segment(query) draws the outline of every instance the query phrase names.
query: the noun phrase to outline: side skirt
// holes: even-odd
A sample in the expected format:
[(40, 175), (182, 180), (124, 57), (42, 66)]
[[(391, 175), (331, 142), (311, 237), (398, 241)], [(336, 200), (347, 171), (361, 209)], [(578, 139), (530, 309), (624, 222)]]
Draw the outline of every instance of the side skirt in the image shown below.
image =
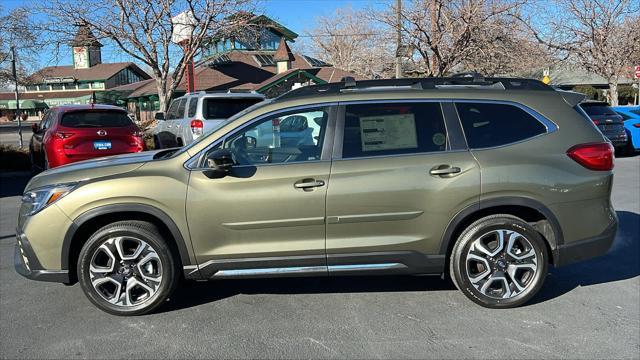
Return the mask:
[(372, 253), (340, 254), (280, 257), (270, 257), (210, 260), (199, 265), (184, 266), (184, 275), (186, 279), (201, 280), (236, 278), (304, 277), (315, 276), (386, 275), (411, 274), (439, 274), (443, 272), (445, 263), (445, 255), (425, 255), (415, 252), (376, 252)]

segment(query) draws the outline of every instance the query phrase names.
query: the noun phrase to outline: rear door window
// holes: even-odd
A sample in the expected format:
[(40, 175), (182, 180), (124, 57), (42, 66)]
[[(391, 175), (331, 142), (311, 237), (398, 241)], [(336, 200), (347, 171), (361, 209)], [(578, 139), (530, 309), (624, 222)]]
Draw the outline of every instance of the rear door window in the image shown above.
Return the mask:
[(190, 117), (194, 117), (196, 114), (197, 108), (198, 98), (191, 98), (189, 101), (188, 109), (188, 113), (187, 116)]
[(342, 158), (350, 158), (445, 151), (447, 147), (447, 134), (440, 104), (436, 102), (414, 103), (416, 102), (400, 103), (384, 103), (349, 105), (345, 106), (345, 119)]
[(470, 148), (480, 148), (493, 147), (512, 143), (524, 140), (547, 132), (547, 128), (541, 122), (525, 111), (517, 106), (506, 104), (480, 103), (464, 103), (456, 103), (456, 108), (461, 121), (467, 142)]
[(207, 119), (226, 119), (243, 110), (263, 100), (259, 98), (205, 98), (203, 101), (203, 116)]
[(176, 115), (178, 106), (179, 104), (179, 100), (173, 100), (170, 105), (167, 111), (165, 119), (167, 120), (174, 119)]
[(119, 111), (110, 111), (92, 110), (90, 111), (77, 111), (66, 113), (62, 116), (61, 122), (61, 126), (77, 128), (85, 128), (98, 127), (102, 128), (111, 127), (125, 127), (133, 125), (132, 121), (125, 112)]
[(186, 104), (186, 99), (181, 99), (178, 104), (175, 116), (174, 115), (174, 119), (180, 119), (184, 117), (185, 110)]

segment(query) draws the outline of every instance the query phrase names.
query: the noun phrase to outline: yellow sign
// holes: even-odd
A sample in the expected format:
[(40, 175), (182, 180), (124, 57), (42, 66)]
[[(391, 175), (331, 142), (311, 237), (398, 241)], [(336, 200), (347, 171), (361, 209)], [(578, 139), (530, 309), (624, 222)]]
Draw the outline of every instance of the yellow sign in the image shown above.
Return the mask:
[(549, 77), (550, 76), (545, 75), (542, 80), (543, 83), (545, 84), (549, 84), (551, 80)]

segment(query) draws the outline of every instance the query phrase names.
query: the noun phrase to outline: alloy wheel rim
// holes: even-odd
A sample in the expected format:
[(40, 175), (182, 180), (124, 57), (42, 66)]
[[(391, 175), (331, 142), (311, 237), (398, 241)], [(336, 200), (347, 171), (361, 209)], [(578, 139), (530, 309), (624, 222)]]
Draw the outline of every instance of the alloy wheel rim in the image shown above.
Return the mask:
[(519, 295), (533, 285), (538, 269), (538, 258), (534, 247), (526, 237), (516, 231), (505, 229), (497, 229), (483, 234), (473, 241), (467, 253), (466, 260), (466, 274), (473, 287), (483, 295), (493, 299), (509, 299)]
[(89, 271), (91, 284), (100, 297), (113, 305), (124, 307), (136, 306), (144, 303), (154, 296), (158, 291), (162, 282), (162, 263), (155, 249), (143, 240), (130, 236), (120, 236), (107, 239), (93, 254), (90, 262)]

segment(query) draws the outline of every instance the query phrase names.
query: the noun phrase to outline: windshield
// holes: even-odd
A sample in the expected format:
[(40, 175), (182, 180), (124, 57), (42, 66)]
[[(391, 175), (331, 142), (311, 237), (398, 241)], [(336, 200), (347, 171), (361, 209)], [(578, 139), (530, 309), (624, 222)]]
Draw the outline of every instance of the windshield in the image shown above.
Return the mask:
[(260, 98), (205, 98), (203, 101), (203, 116), (207, 119), (226, 119), (247, 108), (263, 100)]
[(132, 121), (125, 112), (117, 111), (88, 110), (86, 111), (76, 111), (65, 113), (62, 117), (60, 125), (66, 127), (76, 128), (97, 127), (102, 127), (106, 128), (113, 127), (126, 127), (134, 125)]
[(584, 103), (580, 105), (588, 115), (616, 115), (615, 111), (609, 106), (607, 104), (597, 103)]
[(209, 135), (226, 125), (247, 114), (253, 111), (269, 104), (273, 102), (273, 100), (264, 100), (245, 109), (237, 113), (209, 130), (195, 141), (181, 148), (170, 156), (171, 157), (177, 156), (187, 151), (198, 144), (203, 142), (208, 141)]

